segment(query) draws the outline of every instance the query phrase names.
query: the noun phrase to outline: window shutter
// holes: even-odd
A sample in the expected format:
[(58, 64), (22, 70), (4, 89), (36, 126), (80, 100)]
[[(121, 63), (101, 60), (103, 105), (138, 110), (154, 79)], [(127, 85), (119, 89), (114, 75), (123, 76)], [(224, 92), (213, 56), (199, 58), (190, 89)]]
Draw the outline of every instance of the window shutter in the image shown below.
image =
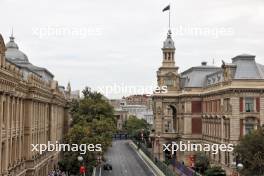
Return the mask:
[(244, 134), (243, 133), (243, 128), (244, 130), (243, 123), (243, 119), (240, 119), (240, 138), (242, 138)]
[(256, 108), (257, 112), (260, 112), (260, 98), (258, 96), (256, 99)]
[(192, 113), (201, 113), (202, 111), (202, 102), (200, 101), (192, 101)]
[(192, 118), (192, 134), (202, 134), (202, 119), (200, 118)]

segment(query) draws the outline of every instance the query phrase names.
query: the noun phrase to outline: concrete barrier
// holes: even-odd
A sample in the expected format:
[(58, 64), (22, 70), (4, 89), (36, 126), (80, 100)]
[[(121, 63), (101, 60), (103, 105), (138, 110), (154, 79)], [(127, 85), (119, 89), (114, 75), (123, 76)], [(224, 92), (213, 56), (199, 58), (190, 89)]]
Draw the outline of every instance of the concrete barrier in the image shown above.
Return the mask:
[(135, 145), (133, 141), (130, 141), (130, 145), (138, 154), (142, 159), (151, 169), (154, 173), (157, 176), (165, 176), (165, 175), (153, 162), (141, 149), (138, 150), (136, 145)]

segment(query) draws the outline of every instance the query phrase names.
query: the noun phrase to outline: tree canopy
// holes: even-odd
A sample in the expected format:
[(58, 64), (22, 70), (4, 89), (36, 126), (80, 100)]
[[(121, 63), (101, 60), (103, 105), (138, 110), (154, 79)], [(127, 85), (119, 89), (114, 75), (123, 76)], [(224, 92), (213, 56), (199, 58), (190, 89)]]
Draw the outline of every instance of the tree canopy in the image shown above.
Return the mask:
[(208, 157), (203, 153), (198, 153), (195, 158), (195, 170), (201, 173), (203, 173), (209, 168), (210, 164)]
[(82, 164), (85, 165), (88, 170), (92, 168), (96, 163), (96, 159), (97, 155), (103, 155), (103, 154), (111, 144), (113, 134), (116, 130), (116, 126), (115, 124), (116, 120), (114, 116), (114, 111), (111, 105), (105, 100), (101, 94), (97, 92), (92, 92), (90, 89), (86, 88), (83, 91), (83, 98), (78, 101), (74, 99), (71, 104), (71, 108), (72, 122), (71, 127), (68, 133), (66, 134), (64, 142), (66, 144), (78, 144), (79, 146), (82, 144), (101, 144), (102, 152), (93, 151), (91, 152), (88, 151), (84, 154), (80, 154), (80, 152), (75, 152), (71, 151), (63, 153), (64, 157), (63, 161), (59, 162), (62, 169), (67, 171), (71, 171), (71, 174), (77, 174), (79, 169), (80, 164), (76, 158), (81, 155), (84, 159)]
[(128, 133), (129, 135), (134, 136), (140, 131), (142, 130), (147, 131), (149, 129), (149, 125), (146, 120), (142, 119), (139, 119), (135, 116), (129, 116), (128, 120), (125, 122), (124, 127)]
[(257, 176), (264, 175), (264, 127), (262, 127), (257, 130), (253, 131), (242, 138), (240, 142), (235, 148), (235, 154), (237, 157), (237, 162), (241, 163), (243, 164), (243, 168), (241, 172), (242, 174), (247, 175), (255, 175)]

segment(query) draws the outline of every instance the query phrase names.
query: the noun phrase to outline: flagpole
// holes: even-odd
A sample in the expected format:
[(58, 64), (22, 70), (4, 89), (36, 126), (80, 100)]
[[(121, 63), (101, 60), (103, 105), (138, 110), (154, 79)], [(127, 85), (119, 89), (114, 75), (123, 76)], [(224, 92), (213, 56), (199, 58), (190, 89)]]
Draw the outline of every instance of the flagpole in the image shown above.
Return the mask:
[(170, 19), (171, 13), (170, 8), (171, 10), (171, 4), (169, 4), (169, 8), (170, 6), (169, 11), (169, 31), (170, 29)]

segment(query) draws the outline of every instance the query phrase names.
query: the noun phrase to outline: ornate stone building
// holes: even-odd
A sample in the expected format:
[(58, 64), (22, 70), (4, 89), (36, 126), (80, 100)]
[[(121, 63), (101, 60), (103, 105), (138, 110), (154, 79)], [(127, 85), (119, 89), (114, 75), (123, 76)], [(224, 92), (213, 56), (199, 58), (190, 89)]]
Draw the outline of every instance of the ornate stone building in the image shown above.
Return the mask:
[(0, 128), (0, 175), (5, 176), (9, 175), (16, 176), (47, 176), (49, 170), (53, 169), (56, 165), (60, 157), (60, 152), (46, 152), (40, 155), (38, 152), (32, 152), (32, 148), (31, 144), (45, 144), (49, 141), (53, 142), (57, 141), (61, 142), (68, 123), (68, 117), (67, 104), (70, 93), (59, 86), (57, 81), (53, 80), (53, 75), (47, 69), (35, 66), (30, 63), (26, 55), (19, 50), (18, 46), (14, 41), (14, 37), (10, 36), (10, 41), (5, 45), (2, 37), (0, 34)]
[[(240, 55), (232, 58), (232, 63), (223, 62), (222, 67), (208, 66), (206, 62), (202, 62), (201, 66), (193, 67), (181, 73), (178, 73), (178, 68), (175, 64), (175, 59), (174, 57), (175, 49), (170, 30), (162, 47), (163, 55), (163, 60), (162, 65), (157, 72), (158, 86), (168, 86), (168, 93), (153, 94), (154, 130), (152, 135), (153, 139), (153, 151), (156, 157), (162, 160), (172, 157), (170, 152), (163, 152), (162, 144), (174, 142), (178, 143), (181, 141), (186, 144), (188, 140), (192, 143), (225, 144), (237, 144), (241, 136), (256, 128), (264, 123), (264, 66), (255, 62), (255, 56), (251, 55)], [(220, 152), (218, 154), (206, 153), (214, 163), (219, 164), (228, 171), (234, 159), (232, 152)], [(196, 152), (177, 152), (175, 157), (179, 161), (184, 161), (188, 166), (190, 163), (190, 158), (195, 158)]]
[(126, 105), (143, 105), (147, 107), (147, 109), (153, 110), (152, 109), (152, 99), (149, 95), (145, 94), (140, 95), (139, 94), (135, 95), (131, 95), (126, 97), (123, 97), (124, 101), (125, 99)]

